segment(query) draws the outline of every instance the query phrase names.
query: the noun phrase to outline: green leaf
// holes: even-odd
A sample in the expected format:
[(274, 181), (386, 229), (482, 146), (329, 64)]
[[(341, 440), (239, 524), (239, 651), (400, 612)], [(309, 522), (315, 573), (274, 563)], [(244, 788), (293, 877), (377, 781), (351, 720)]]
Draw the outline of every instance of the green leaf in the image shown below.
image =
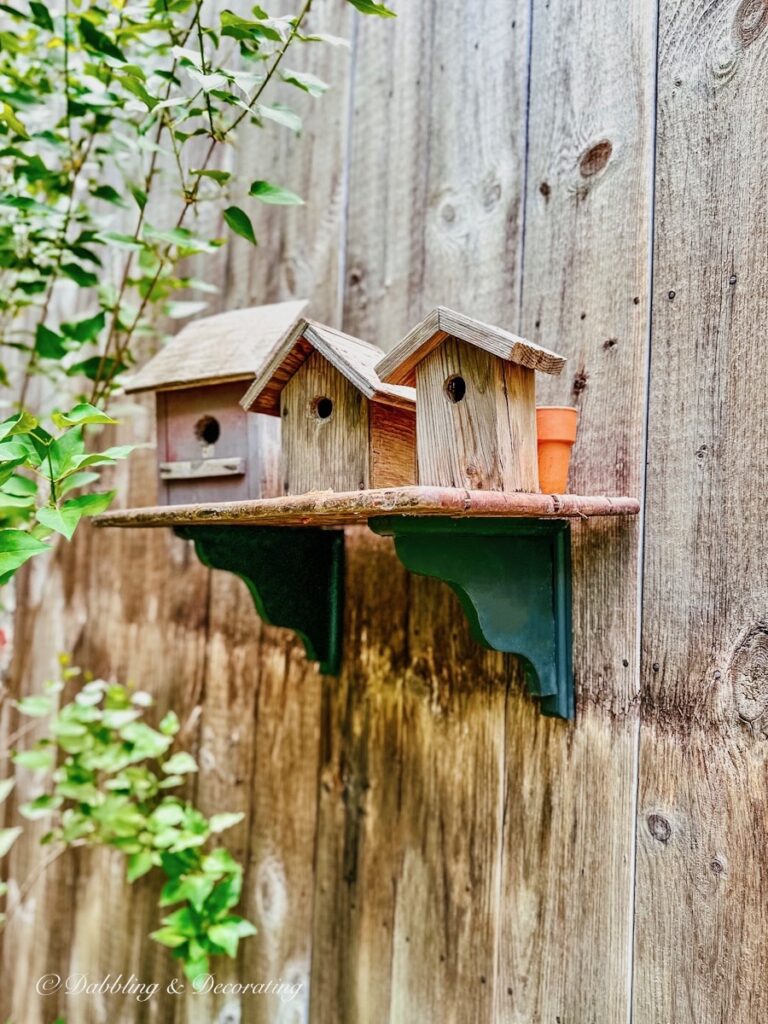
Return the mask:
[(88, 485), (99, 480), (99, 474), (94, 472), (76, 472), (69, 476), (59, 483), (57, 490), (60, 498), (74, 490)]
[(301, 130), (302, 126), (302, 122), (301, 117), (289, 108), (278, 104), (268, 106), (257, 104), (253, 112), (260, 118), (264, 118), (272, 121), (290, 129), (298, 134)]
[(57, 427), (62, 428), (91, 424), (106, 424), (115, 425), (117, 421), (89, 403), (80, 403), (72, 408), (68, 413), (54, 413), (52, 418)]
[(80, 17), (78, 23), (79, 31), (86, 47), (92, 50), (126, 64), (126, 59), (123, 53), (110, 38), (101, 32), (86, 17)]
[(162, 766), (163, 772), (168, 775), (173, 774), (184, 774), (198, 771), (197, 763), (194, 758), (189, 754), (185, 752), (179, 752), (168, 759)]
[(36, 518), (39, 523), (64, 536), (67, 540), (71, 539), (82, 515), (77, 510), (53, 507), (45, 507), (37, 510)]
[(98, 277), (92, 272), (86, 270), (78, 264), (72, 263), (66, 263), (61, 265), (61, 271), (65, 274), (79, 286), (85, 288), (96, 287), (98, 284)]
[(36, 0), (30, 0), (30, 9), (35, 23), (42, 28), (48, 31), (54, 31), (54, 24), (52, 19), (46, 6)]
[(15, 785), (15, 778), (9, 778), (4, 780), (0, 780), (0, 805), (5, 801)]
[(25, 410), (8, 418), (0, 424), (0, 439), (22, 433), (26, 433), (38, 427), (38, 420)]
[(22, 827), (16, 825), (16, 827), (0, 829), (0, 857), (6, 855), (14, 844), (23, 831)]
[(91, 380), (95, 380), (100, 373), (103, 378), (111, 378), (127, 369), (126, 364), (111, 357), (103, 358), (99, 356), (94, 356), (72, 365), (66, 371), (68, 376), (77, 376), (81, 374)]
[(43, 717), (51, 713), (52, 709), (52, 702), (49, 697), (42, 695), (29, 695), (13, 703), (17, 710), (22, 714), (29, 717)]
[(131, 883), (149, 872), (155, 863), (154, 854), (149, 850), (143, 850), (138, 853), (132, 855), (128, 858), (127, 871), (127, 880)]
[(383, 4), (374, 2), (374, 0), (348, 0), (357, 10), (366, 15), (374, 15), (387, 18), (397, 17), (396, 13), (388, 8)]
[(237, 234), (246, 239), (254, 245), (258, 245), (255, 235), (252, 223), (248, 215), (241, 208), (234, 206), (229, 206), (223, 213), (224, 219), (228, 226)]
[(61, 359), (68, 351), (65, 338), (61, 335), (44, 326), (46, 325), (39, 324), (36, 329), (35, 346), (35, 351), (40, 357), (52, 359)]
[[(4, 101), (0, 107), (0, 121), (5, 123), (15, 133), (25, 139), (29, 139), (29, 135), (23, 123), (19, 120), (10, 104)], [(29, 201), (34, 205), (33, 201)]]
[(149, 934), (151, 938), (163, 945), (170, 948), (176, 948), (188, 941), (188, 936), (183, 935), (178, 932), (172, 927), (164, 927)]
[(212, 816), (209, 821), (209, 826), (212, 833), (219, 833), (228, 829), (238, 824), (243, 820), (245, 816), (243, 812), (221, 813)]
[(33, 771), (48, 771), (54, 766), (54, 752), (52, 748), (47, 746), (37, 746), (25, 751), (19, 752), (13, 755), (13, 760), (15, 764), (23, 768)]
[(296, 194), (291, 191), (265, 181), (257, 180), (252, 183), (249, 190), (249, 195), (256, 197), (262, 202), (267, 204), (282, 205), (303, 205), (304, 201)]
[(202, 177), (206, 177), (214, 180), (217, 184), (222, 185), (229, 181), (232, 175), (229, 171), (201, 169), (199, 170), (192, 170), (190, 174)]
[(26, 532), (12, 529), (0, 529), (0, 581), (14, 572), (30, 558), (49, 549), (49, 545), (43, 543)]
[(319, 97), (329, 88), (328, 84), (323, 81), (313, 74), (306, 72), (300, 72), (286, 69), (280, 75), (286, 83), (291, 84), (314, 97)]
[(105, 325), (105, 313), (102, 311), (92, 316), (73, 323), (63, 323), (61, 326), (63, 332), (69, 337), (81, 344), (95, 339), (103, 329)]
[(20, 806), (19, 810), (22, 815), (29, 820), (38, 820), (46, 817), (61, 806), (62, 802), (61, 798), (48, 794), (44, 794), (31, 801)]
[(170, 710), (163, 718), (159, 724), (158, 729), (163, 735), (170, 736), (174, 736), (179, 731), (180, 723), (175, 711)]
[(123, 208), (127, 205), (122, 196), (112, 185), (105, 184), (94, 187), (90, 191), (92, 196)]

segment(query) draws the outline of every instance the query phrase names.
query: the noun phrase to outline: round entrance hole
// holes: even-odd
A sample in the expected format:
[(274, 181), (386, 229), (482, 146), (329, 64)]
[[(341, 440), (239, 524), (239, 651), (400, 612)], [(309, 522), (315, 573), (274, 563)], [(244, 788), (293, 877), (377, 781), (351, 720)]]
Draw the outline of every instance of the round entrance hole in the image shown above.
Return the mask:
[(204, 416), (195, 423), (195, 435), (202, 444), (209, 445), (215, 444), (220, 436), (220, 426), (218, 420), (211, 416)]
[(445, 381), (444, 390), (447, 397), (452, 403), (456, 404), (460, 402), (464, 399), (466, 392), (466, 383), (463, 377), (459, 375), (455, 375), (450, 377)]
[(321, 396), (314, 399), (312, 403), (312, 412), (315, 417), (321, 419), (328, 419), (331, 415), (333, 411), (333, 401), (329, 397)]

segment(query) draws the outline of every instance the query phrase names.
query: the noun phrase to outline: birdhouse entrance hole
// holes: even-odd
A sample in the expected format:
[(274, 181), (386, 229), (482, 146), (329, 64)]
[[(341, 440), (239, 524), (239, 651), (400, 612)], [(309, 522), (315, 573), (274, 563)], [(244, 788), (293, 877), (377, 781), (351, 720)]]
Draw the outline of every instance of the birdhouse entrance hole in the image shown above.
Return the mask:
[(463, 377), (459, 375), (453, 375), (446, 379), (444, 386), (445, 393), (450, 402), (457, 404), (463, 400), (466, 394), (466, 383)]
[(329, 397), (321, 396), (314, 399), (312, 403), (312, 412), (313, 416), (319, 419), (328, 419), (331, 415), (333, 411), (333, 401)]
[(206, 415), (199, 419), (195, 425), (195, 435), (200, 442), (205, 445), (214, 445), (220, 436), (220, 425), (217, 419), (214, 417)]

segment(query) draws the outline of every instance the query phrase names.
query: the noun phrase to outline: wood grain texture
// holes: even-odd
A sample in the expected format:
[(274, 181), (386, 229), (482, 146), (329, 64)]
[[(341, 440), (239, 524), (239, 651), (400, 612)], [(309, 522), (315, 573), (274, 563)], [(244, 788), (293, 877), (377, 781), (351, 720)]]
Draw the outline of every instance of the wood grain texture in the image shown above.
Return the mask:
[(276, 346), (267, 362), (242, 399), (242, 406), (253, 411), (279, 415), (279, 401), (283, 388), (313, 351), (319, 353), (334, 367), (359, 389), (365, 397), (410, 410), (416, 401), (412, 388), (383, 384), (375, 369), (383, 351), (371, 343), (349, 335), (323, 324), (302, 319), (280, 344)]
[(768, 838), (766, 820), (766, 700), (768, 693), (768, 524), (764, 507), (768, 437), (768, 368), (764, 337), (768, 303), (767, 226), (768, 182), (762, 157), (768, 145), (768, 116), (762, 84), (768, 70), (768, 9), (756, 2), (682, 3), (666, 0), (660, 4), (656, 221), (643, 636), (643, 707), (640, 757), (635, 994), (634, 1019), (640, 1024), (670, 1019), (680, 1024), (722, 1021), (741, 1024), (761, 1018), (764, 967), (768, 954), (765, 903)]
[[(280, 456), (284, 494), (302, 494), (314, 490), (348, 491), (367, 487), (369, 480), (369, 403), (362, 393), (318, 352), (313, 352), (287, 383), (281, 395), (282, 451)], [(324, 402), (332, 403), (329, 415), (323, 418)]]
[(450, 336), (424, 359), (416, 369), (417, 393), (417, 449), (420, 482), (425, 485), (506, 491), (537, 492), (538, 483), (534, 371), (507, 361)]
[[(407, 604), (402, 603), (399, 579), (386, 565), (392, 549), (363, 535), (359, 557), (369, 599), (346, 603), (353, 622), (347, 629), (353, 657), (337, 686), (326, 689), (324, 716), (327, 726), (319, 819), (311, 1018), (314, 1024), (423, 1024), (491, 1021), (495, 997), (495, 950), (502, 909), (498, 898), (503, 821), (504, 709), (507, 686), (519, 687), (511, 661), (475, 646), (453, 593), (433, 580), (409, 578)], [(524, 133), (519, 130), (525, 103), (527, 3), (485, 0), (468, 6), (448, 0), (438, 5), (401, 4), (395, 24), (360, 23), (351, 161), (345, 329), (389, 347), (434, 305), (469, 295), (471, 312), (493, 323), (518, 286)], [(476, 103), (480, 81), (485, 101)]]
[(378, 402), (371, 402), (369, 414), (369, 436), (370, 482), (372, 488), (397, 487), (415, 485), (417, 480), (416, 437), (416, 409), (403, 409)]
[(250, 380), (259, 369), (263, 359), (304, 313), (307, 303), (303, 299), (235, 310), (197, 319), (186, 326), (131, 378), (126, 389), (129, 393), (160, 388), (180, 387), (226, 380)]
[[(298, 136), (277, 124), (267, 121), (263, 130), (241, 125), (232, 200), (249, 210), (265, 258), (255, 255), (248, 240), (233, 237), (227, 244), (227, 302), (233, 308), (271, 300), (309, 298), (312, 317), (336, 327), (342, 327), (341, 286), (344, 264), (348, 133), (350, 121), (352, 50), (339, 46), (311, 43), (294, 49), (286, 59), (287, 67), (311, 72), (330, 86), (320, 101), (286, 84), (273, 82), (269, 102), (286, 105), (300, 115), (304, 124)], [(304, 26), (308, 35), (318, 31), (351, 41), (356, 19), (360, 17), (349, 4), (333, 0), (314, 0)], [(306, 199), (306, 205), (286, 208), (255, 203), (246, 194), (254, 177), (283, 185)], [(241, 3), (247, 17), (253, 4)]]
[(564, 358), (535, 344), (511, 334), (507, 331), (484, 323), (445, 307), (436, 307), (422, 322), (415, 326), (397, 346), (383, 358), (376, 369), (382, 379), (392, 384), (415, 385), (417, 366), (449, 338), (457, 339), (500, 358), (540, 372), (559, 374), (565, 363)]
[(311, 525), (334, 526), (364, 523), (372, 516), (404, 515), (409, 516), (566, 518), (586, 519), (596, 516), (635, 516), (641, 508), (637, 499), (594, 496), (509, 493), (419, 486), (348, 492), (317, 491), (301, 495), (254, 501), (118, 510), (100, 515), (93, 522), (100, 527), (153, 527), (202, 524), (235, 525), (254, 524), (296, 526)]
[[(233, 500), (271, 496), (280, 493), (277, 482), (280, 442), (280, 422), (274, 418), (244, 413), (239, 404), (244, 382), (227, 382), (156, 393), (157, 411), (157, 450), (160, 500), (170, 505), (211, 500)], [(224, 478), (204, 474), (197, 478), (167, 477), (162, 473), (161, 464), (185, 462), (201, 463), (216, 458), (241, 459), (246, 472)], [(206, 444), (200, 433), (201, 426), (207, 418), (215, 418), (219, 432), (214, 444)]]
[[(643, 471), (643, 421), (647, 354), (653, 114), (654, 12), (652, 4), (617, 5), (609, 2), (555, 4), (534, 0), (533, 13), (524, 267), (519, 333), (568, 357), (567, 377), (537, 377), (538, 403), (580, 406), (580, 426), (572, 463), (570, 488), (639, 493)], [(630, 1001), (634, 826), (638, 706), (638, 539), (634, 523), (603, 522), (573, 528), (573, 640), (577, 714), (573, 726), (545, 720), (515, 694), (506, 703), (505, 817), (496, 1017), (497, 1021), (613, 1024), (628, 1019)]]

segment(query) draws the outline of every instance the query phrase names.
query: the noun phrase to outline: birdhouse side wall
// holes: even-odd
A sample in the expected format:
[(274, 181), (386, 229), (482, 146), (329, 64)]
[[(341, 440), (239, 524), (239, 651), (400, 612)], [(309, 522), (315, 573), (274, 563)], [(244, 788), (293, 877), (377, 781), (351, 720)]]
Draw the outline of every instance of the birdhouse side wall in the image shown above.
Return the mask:
[(420, 484), (506, 491), (538, 491), (535, 406), (535, 377), (533, 371), (502, 359), (457, 339), (448, 338), (419, 364), (416, 371), (418, 476)]
[(391, 487), (412, 485), (418, 482), (416, 451), (416, 411), (383, 404), (379, 402), (371, 402), (369, 407), (370, 425), (370, 487)]
[(281, 465), (284, 494), (299, 494), (314, 490), (350, 491), (370, 487), (368, 447), (369, 427), (368, 399), (317, 352), (313, 352), (288, 382), (281, 393), (282, 450)]
[[(247, 382), (236, 381), (157, 392), (157, 449), (159, 478), (158, 497), (161, 504), (175, 504), (238, 500), (270, 496), (277, 493), (280, 425), (276, 417), (246, 414), (239, 404)], [(166, 480), (161, 469), (162, 464), (174, 476)]]

